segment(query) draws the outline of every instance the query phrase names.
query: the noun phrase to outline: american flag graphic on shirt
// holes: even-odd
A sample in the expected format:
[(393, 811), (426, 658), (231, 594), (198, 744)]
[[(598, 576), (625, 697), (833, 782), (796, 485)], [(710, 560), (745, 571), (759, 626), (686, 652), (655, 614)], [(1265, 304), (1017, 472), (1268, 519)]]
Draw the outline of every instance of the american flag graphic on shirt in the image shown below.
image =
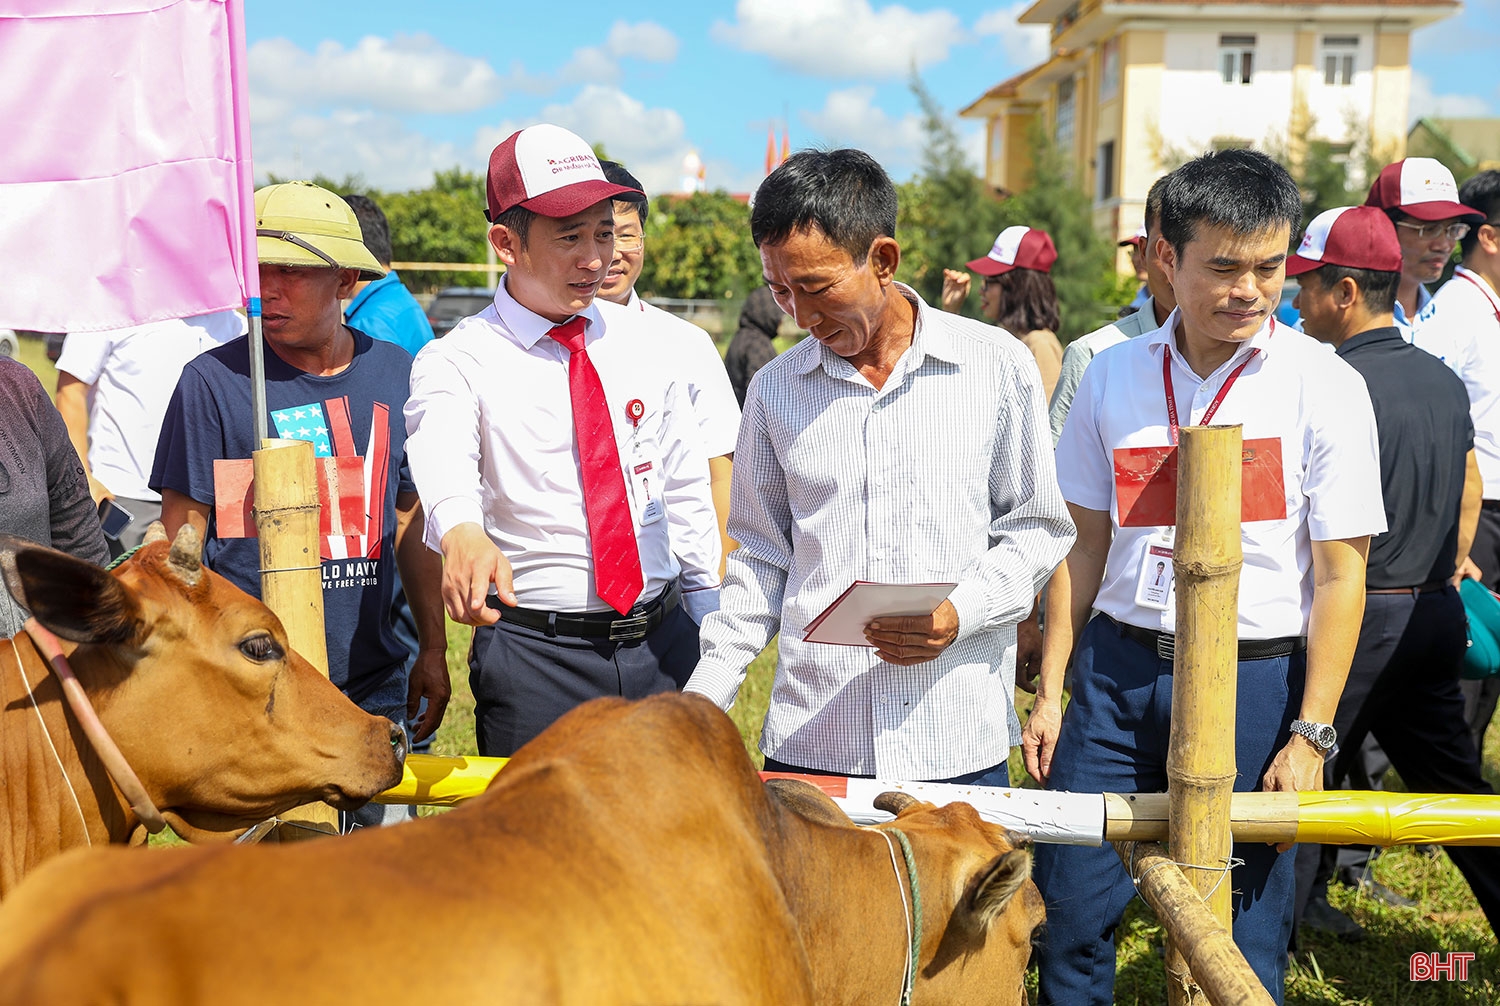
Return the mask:
[(373, 403), (369, 438), (362, 456), (355, 446), (350, 418), (348, 397), (343, 397), (272, 411), (271, 416), (279, 438), (311, 441), (317, 457), (362, 458), (363, 484), (344, 489), (332, 485), (324, 499), (325, 507), (336, 499), (341, 507), (350, 502), (362, 501), (366, 508), (365, 535), (326, 535), (321, 537), (322, 559), (329, 560), (359, 558), (380, 559), (386, 499), (389, 489), (390, 441), (389, 406), (379, 402)]

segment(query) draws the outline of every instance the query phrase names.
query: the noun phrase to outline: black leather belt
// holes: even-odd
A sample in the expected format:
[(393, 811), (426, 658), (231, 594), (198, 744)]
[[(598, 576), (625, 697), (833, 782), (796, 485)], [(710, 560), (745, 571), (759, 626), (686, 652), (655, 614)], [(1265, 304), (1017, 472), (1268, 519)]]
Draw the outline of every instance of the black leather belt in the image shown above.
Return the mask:
[[(1250, 660), (1285, 656), (1306, 650), (1307, 641), (1305, 636), (1297, 636), (1258, 640), (1239, 640), (1238, 645), (1238, 660)], [(1160, 659), (1169, 660), (1175, 656), (1175, 634), (1142, 628), (1118, 621), (1106, 615), (1101, 615), (1116, 625), (1125, 636), (1155, 652)]]
[(500, 611), (503, 621), (540, 631), (551, 637), (562, 636), (585, 638), (605, 638), (617, 642), (637, 641), (647, 637), (680, 602), (680, 589), (674, 582), (654, 599), (636, 605), (628, 616), (621, 617), (614, 612), (559, 613), (503, 605), (495, 594), (487, 598), (488, 606)]
[(1441, 580), (1410, 587), (1388, 588), (1367, 588), (1366, 593), (1386, 595), (1408, 594), (1414, 597), (1422, 594), (1442, 591), (1450, 586), (1449, 582)]

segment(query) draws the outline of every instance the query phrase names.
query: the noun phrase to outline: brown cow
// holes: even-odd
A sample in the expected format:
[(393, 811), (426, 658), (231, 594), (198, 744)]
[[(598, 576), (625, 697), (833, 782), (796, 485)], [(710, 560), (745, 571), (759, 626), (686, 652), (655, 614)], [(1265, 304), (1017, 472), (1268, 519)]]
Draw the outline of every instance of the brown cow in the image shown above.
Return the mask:
[[(400, 780), (405, 736), (390, 721), (365, 714), (287, 645), (281, 622), (263, 604), (200, 565), (201, 526), (184, 525), (170, 548), (158, 524), (149, 542), (112, 575), (73, 557), (14, 539), (0, 540), (0, 562), (8, 588), (42, 625), (76, 644), (68, 659), (113, 738), (174, 831), (190, 840), (234, 836), (258, 821), (315, 799), (353, 808)], [(145, 841), (145, 829), (115, 788), (62, 696), (60, 684), (27, 634), (0, 641), (0, 898), (41, 861), (76, 846)]]
[[(47, 866), (0, 907), (0, 1004), (95, 1003), (437, 1002), (702, 1004), (897, 1003), (905, 970), (907, 882), (879, 830), (853, 827), (824, 795), (806, 784), (761, 784), (729, 719), (697, 696), (660, 695), (637, 703), (602, 698), (576, 709), (521, 751), (483, 796), (450, 813), (335, 840), (266, 847), (75, 853)], [(903, 798), (896, 826), (909, 836), (918, 870), (923, 934), (914, 1003), (1019, 1003), (1030, 934), (1042, 916), (1041, 898), (1029, 878), (1030, 856), (964, 804), (938, 809)], [(431, 927), (407, 925), (410, 910), (433, 921)]]

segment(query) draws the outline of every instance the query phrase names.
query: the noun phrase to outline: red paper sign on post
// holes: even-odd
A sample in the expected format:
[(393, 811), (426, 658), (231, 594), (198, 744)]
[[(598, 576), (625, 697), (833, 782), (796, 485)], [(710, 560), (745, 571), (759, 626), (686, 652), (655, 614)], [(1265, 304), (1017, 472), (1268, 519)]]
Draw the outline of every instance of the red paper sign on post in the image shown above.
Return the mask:
[[(1117, 449), (1113, 452), (1116, 496), (1120, 527), (1175, 526), (1178, 460), (1178, 450), (1174, 445)], [(1242, 489), (1241, 522), (1285, 519), (1286, 511), (1281, 438), (1261, 438), (1244, 441), (1242, 448)]]
[[(364, 458), (332, 456), (315, 458), (320, 504), (320, 533), (322, 537), (364, 535), (367, 529), (367, 511), (364, 484)], [(221, 539), (258, 537), (258, 532), (253, 516), (253, 492), (254, 472), (252, 459), (221, 459), (214, 461), (216, 535)]]

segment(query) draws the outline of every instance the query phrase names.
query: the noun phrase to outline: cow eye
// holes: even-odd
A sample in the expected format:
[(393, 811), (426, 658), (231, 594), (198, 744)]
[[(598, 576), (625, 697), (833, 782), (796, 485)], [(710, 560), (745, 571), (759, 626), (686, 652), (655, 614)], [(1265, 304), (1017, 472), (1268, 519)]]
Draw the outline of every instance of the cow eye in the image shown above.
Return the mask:
[(266, 662), (279, 658), (283, 655), (281, 648), (269, 634), (259, 634), (242, 641), (239, 645), (240, 652), (250, 660), (258, 662)]

